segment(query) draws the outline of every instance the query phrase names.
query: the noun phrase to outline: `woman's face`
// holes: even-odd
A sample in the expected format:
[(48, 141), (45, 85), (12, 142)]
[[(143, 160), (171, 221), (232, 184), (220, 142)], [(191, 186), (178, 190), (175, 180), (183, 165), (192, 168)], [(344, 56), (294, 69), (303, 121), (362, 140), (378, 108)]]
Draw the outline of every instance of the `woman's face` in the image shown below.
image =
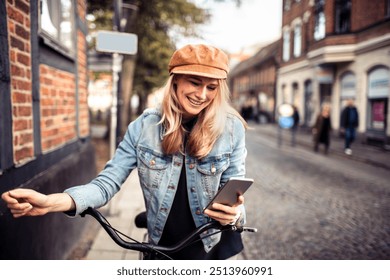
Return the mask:
[(189, 118), (193, 117), (197, 115), (211, 103), (217, 94), (219, 90), (218, 91), (219, 84), (217, 79), (208, 78), (204, 77), (189, 75), (178, 75), (175, 79), (177, 97), (183, 111), (183, 118)]

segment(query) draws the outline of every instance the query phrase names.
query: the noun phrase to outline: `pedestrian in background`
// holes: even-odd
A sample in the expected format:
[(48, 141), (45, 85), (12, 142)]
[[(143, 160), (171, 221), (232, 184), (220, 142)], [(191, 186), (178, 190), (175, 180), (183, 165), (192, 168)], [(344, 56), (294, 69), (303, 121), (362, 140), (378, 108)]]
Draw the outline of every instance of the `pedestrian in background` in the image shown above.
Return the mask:
[[(213, 219), (223, 224), (243, 225), (246, 220), (243, 195), (237, 196), (237, 202), (232, 206), (214, 203), (212, 209), (203, 211), (220, 187), (232, 177), (244, 177), (246, 156), (245, 135), (246, 123), (236, 110), (230, 106), (227, 81), (229, 57), (219, 49), (205, 45), (188, 45), (175, 52), (171, 58), (168, 69), (170, 76), (164, 88), (164, 97), (160, 107), (145, 110), (143, 114), (130, 124), (123, 140), (119, 145), (113, 157), (98, 176), (88, 184), (70, 188), (61, 193), (46, 195), (31, 189), (17, 189), (5, 192), (2, 196), (15, 217), (43, 215), (50, 212), (64, 212), (72, 216), (80, 214), (89, 207), (99, 208), (107, 203), (120, 189), (132, 170), (137, 169), (145, 201), (149, 241), (154, 245), (171, 246), (199, 227)], [(195, 242), (181, 251), (170, 255), (175, 259), (228, 259), (244, 250), (240, 233), (231, 231), (219, 232), (209, 229), (209, 234), (203, 237), (200, 242)]]
[(317, 115), (316, 121), (312, 129), (314, 145), (314, 151), (318, 153), (319, 145), (320, 144), (324, 144), (324, 154), (328, 154), (330, 143), (330, 134), (332, 129), (331, 125), (330, 110), (330, 105), (326, 103), (322, 105), (322, 107), (321, 112)]
[(348, 99), (347, 101), (347, 105), (343, 110), (341, 114), (340, 125), (341, 129), (344, 134), (345, 141), (344, 150), (345, 154), (350, 155), (352, 155), (352, 151), (351, 146), (354, 141), (356, 137), (356, 128), (358, 127), (359, 123), (359, 117), (357, 109), (354, 104), (354, 100), (352, 99)]
[(297, 106), (293, 105), (292, 104), (293, 112), (293, 116), (292, 114), (293, 121), (293, 125), (291, 129), (292, 137), (291, 141), (291, 145), (294, 147), (296, 144), (296, 134), (299, 127), (300, 116), (298, 111)]

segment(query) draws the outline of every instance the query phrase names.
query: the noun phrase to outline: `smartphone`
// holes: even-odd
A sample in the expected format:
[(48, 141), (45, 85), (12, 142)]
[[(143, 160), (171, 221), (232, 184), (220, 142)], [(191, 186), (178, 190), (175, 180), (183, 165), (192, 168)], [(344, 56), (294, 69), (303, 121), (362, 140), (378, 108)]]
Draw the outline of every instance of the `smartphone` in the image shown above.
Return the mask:
[(212, 203), (218, 203), (231, 206), (237, 202), (237, 197), (244, 194), (252, 184), (253, 184), (254, 180), (250, 178), (240, 178), (232, 177), (227, 181), (223, 187), (221, 187), (217, 193), (204, 210), (208, 209), (212, 210)]

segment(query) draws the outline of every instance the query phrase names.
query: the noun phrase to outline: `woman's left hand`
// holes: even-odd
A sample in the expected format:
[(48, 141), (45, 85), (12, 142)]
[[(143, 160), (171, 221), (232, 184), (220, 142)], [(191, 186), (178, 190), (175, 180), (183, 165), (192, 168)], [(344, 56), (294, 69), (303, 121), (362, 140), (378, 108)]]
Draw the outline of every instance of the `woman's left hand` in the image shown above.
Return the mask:
[(207, 209), (203, 212), (211, 218), (219, 222), (223, 225), (231, 224), (235, 224), (241, 214), (240, 208), (238, 206), (243, 204), (244, 202), (244, 197), (242, 196), (238, 196), (237, 201), (233, 206), (223, 205), (224, 204), (214, 203), (212, 206), (213, 210)]

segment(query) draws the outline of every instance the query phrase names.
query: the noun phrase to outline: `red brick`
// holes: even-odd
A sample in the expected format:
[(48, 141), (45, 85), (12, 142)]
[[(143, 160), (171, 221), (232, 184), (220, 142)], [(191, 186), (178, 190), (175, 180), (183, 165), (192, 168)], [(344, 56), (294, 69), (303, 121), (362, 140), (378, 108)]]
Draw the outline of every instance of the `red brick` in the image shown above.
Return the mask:
[(23, 27), (18, 24), (16, 24), (15, 33), (20, 37), (26, 40), (29, 40), (30, 38), (30, 32)]
[(19, 131), (24, 130), (30, 128), (29, 125), (29, 121), (25, 119), (17, 119), (13, 121), (14, 125), (14, 131)]
[(12, 102), (15, 103), (24, 103), (28, 101), (28, 95), (25, 93), (14, 91), (13, 90), (12, 97)]
[(27, 66), (30, 66), (30, 55), (26, 55), (21, 53), (17, 53), (17, 61)]
[(26, 14), (29, 14), (29, 5), (28, 5), (22, 1), (20, 0), (15, 0), (15, 7), (21, 11), (22, 12)]
[(16, 162), (20, 162), (20, 161), (33, 156), (33, 148), (31, 147), (24, 147), (20, 148), (16, 148), (15, 153), (15, 160)]
[(31, 105), (27, 106), (18, 106), (17, 111), (17, 116), (24, 117), (32, 116), (32, 109)]
[(19, 24), (24, 24), (24, 17), (23, 13), (17, 10), (11, 6), (8, 6), (7, 9), (7, 14), (10, 19), (15, 20), (15, 21), (21, 23)]
[(25, 69), (19, 66), (17, 66), (13, 64), (11, 64), (11, 75), (14, 76), (22, 77), (22, 78), (26, 76), (25, 71)]
[(8, 31), (11, 35), (15, 34), (15, 22), (12, 20), (8, 19), (7, 23), (8, 27)]
[(11, 35), (10, 38), (10, 44), (12, 48), (16, 48), (23, 52), (25, 51), (25, 43), (21, 40), (17, 38), (16, 37)]
[(18, 80), (14, 78), (13, 81), (14, 83), (15, 81), (16, 87), (15, 89), (20, 90), (32, 91), (31, 90), (31, 83), (28, 79), (28, 81), (24, 80)]
[(15, 50), (12, 50), (11, 48), (10, 53), (10, 61), (12, 62), (16, 62), (16, 54)]
[(18, 136), (17, 137), (18, 144), (14, 144), (17, 146), (19, 145), (21, 146), (27, 144), (29, 144), (33, 142), (33, 134), (30, 132), (25, 132), (27, 133), (22, 133)]

